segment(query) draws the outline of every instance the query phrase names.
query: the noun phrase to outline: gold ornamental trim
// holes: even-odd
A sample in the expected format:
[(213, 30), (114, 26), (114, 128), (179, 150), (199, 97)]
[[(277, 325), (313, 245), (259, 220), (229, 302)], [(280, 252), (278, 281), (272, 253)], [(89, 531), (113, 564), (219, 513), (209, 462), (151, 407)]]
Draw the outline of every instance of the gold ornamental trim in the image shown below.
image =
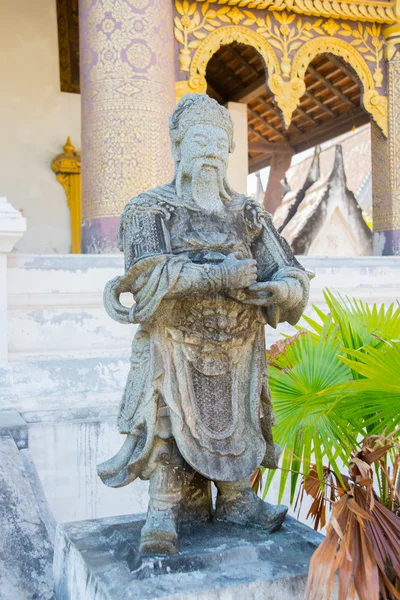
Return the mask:
[[(292, 116), (306, 90), (304, 80), (308, 65), (318, 54), (331, 53), (340, 57), (355, 70), (361, 83), (362, 104), (387, 137), (388, 131), (388, 118), (387, 97), (377, 91), (383, 85), (383, 55), (384, 39), (381, 25), (359, 22), (355, 24), (347, 22), (321, 18), (310, 20), (296, 16), (284, 10), (284, 3), (280, 4), (280, 12), (267, 11), (262, 17), (253, 10), (240, 9), (244, 4), (254, 10), (255, 3), (236, 2), (233, 6), (227, 2), (219, 9), (207, 2), (175, 0), (176, 15), (174, 20), (176, 41), (181, 45), (179, 53), (180, 71), (189, 74), (188, 80), (176, 83), (177, 100), (186, 93), (205, 93), (207, 88), (206, 71), (208, 62), (221, 46), (236, 42), (253, 47), (263, 58), (267, 74), (267, 86), (280, 110), (286, 127), (290, 126)], [(271, 3), (268, 7), (276, 6)]]
[(262, 57), (269, 73), (280, 73), (280, 66), (277, 57), (271, 45), (258, 33), (245, 27), (239, 26), (223, 26), (210, 33), (198, 47), (191, 62), (190, 73), (188, 84), (191, 93), (205, 93), (207, 88), (205, 76), (208, 62), (221, 46), (230, 44), (234, 41), (253, 47)]
[(302, 46), (297, 53), (293, 61), (292, 72), (292, 80), (298, 78), (303, 80), (308, 66), (316, 56), (322, 53), (330, 53), (339, 56), (354, 69), (360, 80), (362, 88), (362, 95), (361, 99), (365, 110), (370, 113), (385, 135), (388, 136), (388, 120), (387, 97), (379, 94), (375, 87), (376, 76), (372, 75), (371, 71), (363, 57), (356, 48), (346, 41), (336, 38), (326, 36), (311, 40)]
[(51, 163), (51, 167), (58, 181), (63, 187), (67, 198), (67, 202), (70, 212), (72, 253), (77, 254), (81, 253), (81, 229), (82, 217), (81, 194), (81, 157), (80, 152), (75, 151), (75, 149), (69, 136), (63, 148), (64, 152), (56, 156)]
[[(340, 18), (348, 20), (358, 20), (362, 22), (370, 22), (391, 24), (397, 22), (391, 3), (380, 1), (359, 0), (355, 2), (348, 1), (324, 0), (214, 0), (214, 4), (240, 8), (248, 8), (260, 10), (266, 10), (264, 9), (279, 11), (287, 10), (298, 14), (302, 14), (310, 16)], [(200, 4), (207, 4), (206, 0), (196, 0)]]

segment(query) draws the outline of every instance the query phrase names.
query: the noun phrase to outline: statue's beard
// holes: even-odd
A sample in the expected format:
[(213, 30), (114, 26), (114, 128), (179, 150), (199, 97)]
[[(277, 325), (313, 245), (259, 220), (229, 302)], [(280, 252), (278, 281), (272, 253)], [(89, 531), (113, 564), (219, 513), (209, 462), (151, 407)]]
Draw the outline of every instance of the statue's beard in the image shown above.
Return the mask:
[(190, 200), (196, 201), (200, 195), (204, 194), (203, 189), (206, 184), (205, 180), (206, 170), (211, 175), (208, 183), (209, 187), (215, 187), (215, 192), (219, 193), (221, 200), (227, 202), (232, 202), (231, 190), (227, 181), (225, 171), (221, 162), (214, 159), (210, 159), (200, 158), (192, 163), (192, 167), (190, 172), (184, 169), (182, 162), (179, 162), (176, 173), (176, 186), (177, 194), (180, 199), (184, 199), (184, 195), (190, 194)]

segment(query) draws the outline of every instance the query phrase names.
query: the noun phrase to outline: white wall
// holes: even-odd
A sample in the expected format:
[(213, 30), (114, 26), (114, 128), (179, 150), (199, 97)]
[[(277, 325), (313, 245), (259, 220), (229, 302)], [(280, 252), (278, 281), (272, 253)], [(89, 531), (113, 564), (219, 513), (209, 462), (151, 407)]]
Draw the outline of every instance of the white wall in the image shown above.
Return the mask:
[[(10, 254), (8, 258), (8, 362), (5, 374), (0, 371), (1, 409), (12, 409), (32, 413), (45, 410), (68, 410), (73, 411), (104, 406), (116, 409), (128, 368), (128, 362), (135, 326), (121, 325), (111, 320), (104, 311), (102, 296), (105, 282), (123, 272), (123, 257), (115, 255), (68, 255), (60, 257)], [(328, 259), (302, 256), (301, 262), (317, 275), (311, 284), (310, 310), (313, 303), (323, 306), (323, 289), (327, 287), (338, 290), (345, 295), (357, 297), (370, 302), (393, 302), (400, 297), (400, 257), (368, 257)], [(271, 345), (277, 338), (281, 330), (289, 330), (284, 324), (277, 331), (267, 327), (267, 343)]]
[(38, 472), (48, 504), (57, 522), (73, 521), (132, 513), (146, 513), (148, 498), (148, 483), (138, 480), (123, 488), (116, 489), (105, 486), (97, 475), (96, 466), (101, 462), (110, 458), (118, 451), (126, 437), (117, 432), (115, 414), (106, 421), (87, 417), (83, 420), (74, 420), (33, 422), (29, 424), (29, 451)]
[[(49, 505), (58, 521), (67, 521), (145, 511), (147, 504), (147, 483), (139, 481), (125, 488), (114, 490), (103, 485), (96, 475), (96, 465), (118, 451), (124, 439), (117, 431), (116, 418), (119, 402), (128, 372), (131, 341), (134, 334), (134, 326), (116, 324), (107, 316), (102, 305), (102, 291), (107, 280), (123, 272), (123, 257), (113, 255), (39, 256), (12, 254), (8, 256), (8, 303), (9, 343), (8, 362), (0, 366), (0, 410), (18, 410), (29, 424), (29, 450), (37, 468)], [(400, 297), (400, 257), (367, 257), (344, 259), (328, 259), (302, 256), (301, 261), (306, 268), (316, 273), (316, 278), (312, 281), (309, 314), (313, 303), (324, 306), (323, 289), (327, 287), (370, 302), (393, 302)], [(281, 331), (294, 331), (284, 324), (277, 330), (267, 329), (267, 343), (271, 345), (279, 336)], [(270, 500), (276, 500), (277, 490), (271, 489)]]
[(56, 6), (55, 0), (14, 0), (10, 2), (1, 2), (0, 19), (0, 130), (1, 134), (0, 155), (0, 196), (7, 196), (12, 205), (23, 211), (28, 220), (28, 231), (16, 247), (16, 251), (42, 253), (68, 253), (70, 249), (69, 213), (63, 188), (57, 181), (50, 167), (51, 159), (60, 152), (69, 134), (76, 148), (80, 150), (80, 95), (60, 92)]

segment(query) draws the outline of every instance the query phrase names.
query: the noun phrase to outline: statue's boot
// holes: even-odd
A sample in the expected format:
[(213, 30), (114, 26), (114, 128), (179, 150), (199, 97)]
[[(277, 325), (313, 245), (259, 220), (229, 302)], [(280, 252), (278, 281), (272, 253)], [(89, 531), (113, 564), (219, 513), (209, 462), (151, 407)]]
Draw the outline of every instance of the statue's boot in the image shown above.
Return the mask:
[(235, 482), (215, 482), (218, 489), (215, 516), (216, 519), (236, 524), (262, 528), (269, 532), (277, 531), (281, 526), (288, 510), (287, 506), (281, 505), (274, 506), (262, 500), (250, 487), (248, 478)]
[(181, 465), (165, 462), (159, 464), (150, 477), (150, 488), (149, 492), (150, 498), (146, 522), (142, 529), (141, 536), (140, 552), (148, 554), (173, 554), (178, 552), (178, 536), (179, 506), (182, 495), (182, 490), (184, 479)]

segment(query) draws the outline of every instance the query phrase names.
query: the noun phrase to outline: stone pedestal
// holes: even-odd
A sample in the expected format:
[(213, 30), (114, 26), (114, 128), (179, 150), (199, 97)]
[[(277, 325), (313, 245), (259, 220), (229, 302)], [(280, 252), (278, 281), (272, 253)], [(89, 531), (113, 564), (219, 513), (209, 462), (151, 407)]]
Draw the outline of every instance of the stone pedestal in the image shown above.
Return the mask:
[(0, 568), (0, 600), (53, 600), (51, 563), (52, 559), (52, 545), (26, 472), (22, 453), (17, 446), (21, 441), (21, 419), (16, 415), (7, 414), (4, 418), (0, 410)]
[(269, 535), (260, 530), (239, 527), (214, 522), (193, 527), (187, 526), (183, 527), (180, 553), (172, 556), (139, 555), (138, 549), (141, 529), (144, 523), (143, 516), (135, 515), (64, 524), (59, 526), (56, 537), (54, 567), (56, 599), (64, 600), (197, 600), (303, 600), (310, 558), (323, 537), (289, 516), (280, 531)]

